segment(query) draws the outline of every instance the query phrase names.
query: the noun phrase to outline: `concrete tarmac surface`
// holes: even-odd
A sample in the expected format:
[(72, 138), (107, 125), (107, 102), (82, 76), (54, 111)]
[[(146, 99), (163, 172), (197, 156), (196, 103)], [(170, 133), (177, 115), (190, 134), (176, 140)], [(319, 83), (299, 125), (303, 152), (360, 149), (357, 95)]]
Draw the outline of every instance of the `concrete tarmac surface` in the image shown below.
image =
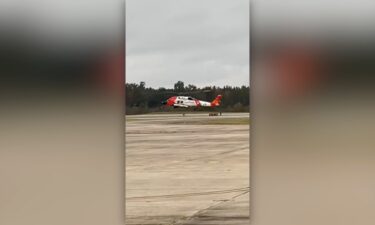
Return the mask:
[(126, 224), (131, 225), (139, 224), (156, 225), (242, 225), (249, 224), (249, 124), (244, 123), (249, 117), (249, 113), (225, 113), (221, 116), (208, 116), (208, 113), (196, 113), (192, 114), (155, 114), (131, 116), (126, 116)]

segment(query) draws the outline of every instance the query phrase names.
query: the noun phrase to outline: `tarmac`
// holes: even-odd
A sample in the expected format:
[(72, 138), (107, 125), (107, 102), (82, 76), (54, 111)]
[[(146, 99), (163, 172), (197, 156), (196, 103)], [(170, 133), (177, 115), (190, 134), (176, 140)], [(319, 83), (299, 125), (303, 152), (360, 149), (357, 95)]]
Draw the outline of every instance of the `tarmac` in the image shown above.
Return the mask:
[[(192, 114), (155, 114), (131, 116), (126, 116), (126, 224), (131, 225), (141, 224), (154, 225), (240, 225), (249, 224), (249, 124), (220, 124), (220, 120), (229, 120), (239, 118), (249, 118), (249, 113), (225, 113), (221, 116), (208, 116), (208, 113), (196, 113)], [(205, 123), (210, 120), (209, 124)]]

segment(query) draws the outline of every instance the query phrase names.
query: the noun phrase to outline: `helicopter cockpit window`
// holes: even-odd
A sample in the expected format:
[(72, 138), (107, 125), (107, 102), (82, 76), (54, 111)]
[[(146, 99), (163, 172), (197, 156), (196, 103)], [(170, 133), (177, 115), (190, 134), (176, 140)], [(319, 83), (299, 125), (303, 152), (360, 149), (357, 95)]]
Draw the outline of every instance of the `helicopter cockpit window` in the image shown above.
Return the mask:
[(193, 98), (189, 97), (188, 100), (193, 100)]

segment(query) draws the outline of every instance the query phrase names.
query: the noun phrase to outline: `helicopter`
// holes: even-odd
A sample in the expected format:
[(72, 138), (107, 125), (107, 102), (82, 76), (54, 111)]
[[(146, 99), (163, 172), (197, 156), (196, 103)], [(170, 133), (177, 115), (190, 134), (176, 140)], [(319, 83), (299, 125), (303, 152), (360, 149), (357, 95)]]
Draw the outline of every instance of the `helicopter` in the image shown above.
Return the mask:
[(220, 106), (222, 97), (222, 95), (217, 95), (215, 99), (214, 100), (210, 102), (197, 99), (190, 96), (173, 96), (164, 101), (162, 101), (162, 105), (170, 106), (176, 108), (187, 108), (192, 107), (196, 108), (201, 107), (215, 107)]

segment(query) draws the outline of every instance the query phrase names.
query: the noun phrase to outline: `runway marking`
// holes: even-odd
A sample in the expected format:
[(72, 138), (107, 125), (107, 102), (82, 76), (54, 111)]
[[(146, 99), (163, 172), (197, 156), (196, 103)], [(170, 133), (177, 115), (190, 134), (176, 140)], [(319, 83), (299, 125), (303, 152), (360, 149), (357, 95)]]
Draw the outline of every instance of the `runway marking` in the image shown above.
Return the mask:
[[(206, 208), (202, 209), (198, 211), (192, 215), (186, 218), (183, 218), (171, 224), (172, 225), (190, 225), (194, 224), (199, 225), (197, 224), (202, 224), (202, 222), (207, 222), (208, 217), (212, 220), (209, 222), (217, 222), (221, 224), (224, 222), (223, 219), (228, 220), (228, 219), (232, 222), (236, 222), (239, 220), (248, 222), (250, 216), (246, 215), (236, 216), (229, 217), (231, 216), (226, 216), (218, 218), (214, 218), (216, 217), (212, 215), (204, 215), (207, 213), (211, 210), (216, 210), (214, 209), (219, 208), (222, 206), (231, 202), (233, 203), (236, 199), (237, 198), (241, 196), (249, 193), (249, 191), (247, 191), (239, 194), (231, 198), (231, 200), (220, 201), (219, 203), (210, 206)], [(203, 221), (201, 220), (203, 217)], [(219, 221), (215, 220), (219, 219)], [(199, 220), (197, 221), (194, 220)]]
[(211, 195), (222, 194), (239, 192), (243, 192), (247, 193), (249, 191), (250, 187), (245, 187), (247, 188), (230, 189), (226, 190), (214, 191), (203, 192), (187, 193), (180, 194), (162, 195), (146, 196), (142, 196), (132, 197), (126, 198), (127, 201), (136, 200), (156, 199), (161, 198), (173, 198), (190, 197), (194, 196)]

